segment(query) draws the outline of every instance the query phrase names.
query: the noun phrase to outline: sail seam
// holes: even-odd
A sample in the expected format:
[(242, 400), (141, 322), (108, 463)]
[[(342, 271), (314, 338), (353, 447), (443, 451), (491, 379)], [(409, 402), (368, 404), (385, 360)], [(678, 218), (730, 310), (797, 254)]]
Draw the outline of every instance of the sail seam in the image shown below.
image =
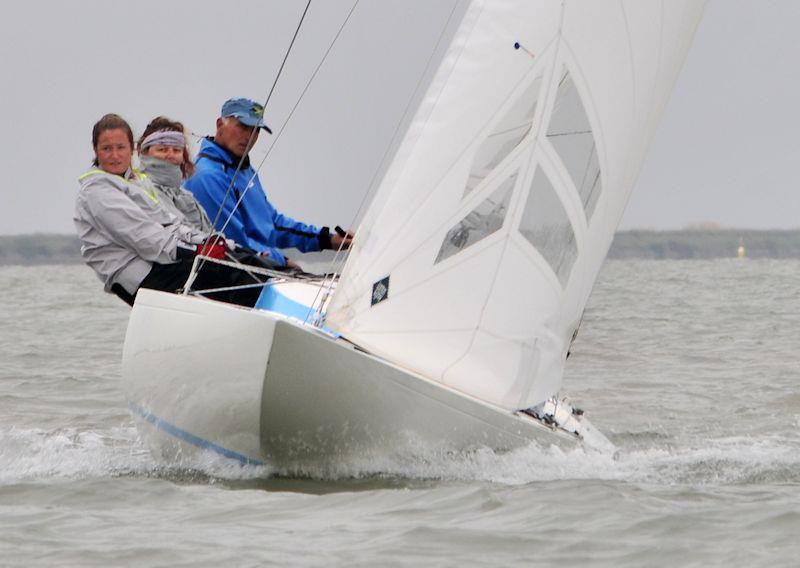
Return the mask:
[[(582, 84), (586, 85), (586, 76), (577, 61), (574, 51), (568, 41), (564, 38), (563, 46), (567, 53), (567, 58), (562, 58), (561, 63), (572, 81), (573, 86), (582, 106), (592, 134), (594, 152), (597, 154), (597, 158), (600, 178), (602, 183), (602, 177), (607, 170), (607, 165), (599, 149), (606, 147), (604, 132), (599, 126), (597, 109), (598, 107), (590, 90), (585, 88), (582, 96), (576, 77), (580, 78)], [(566, 170), (566, 163), (557, 151), (555, 153), (558, 157), (569, 180), (574, 187), (579, 199), (583, 205), (583, 200), (577, 183)], [(583, 217), (587, 231), (590, 221), (588, 213), (583, 206)], [(600, 202), (599, 198), (592, 213), (596, 212)], [(569, 65), (566, 63), (569, 58)]]
[[(545, 124), (549, 127), (552, 116), (556, 98), (558, 93), (558, 87), (554, 85), (554, 80), (557, 75), (559, 63), (563, 65), (560, 60), (561, 47), (565, 45), (565, 41), (563, 35), (563, 30), (566, 13), (566, 0), (563, 0), (558, 30), (556, 47), (550, 69), (551, 74), (548, 85), (551, 90), (552, 94), (553, 100), (549, 108), (549, 116), (543, 116), (539, 131), (536, 136), (535, 142), (538, 143), (547, 138), (547, 129)], [(534, 387), (536, 376), (536, 368), (532, 368), (530, 377), (521, 385), (520, 392), (520, 397), (517, 403), (518, 408), (523, 397), (527, 397)], [(536, 175), (536, 168), (541, 168), (540, 162), (533, 164), (533, 175)], [(549, 269), (558, 281), (557, 275), (548, 264)], [(556, 198), (563, 202), (561, 196), (556, 193)], [(539, 251), (535, 250), (536, 255), (542, 256)], [(535, 339), (533, 349), (538, 340)], [(551, 93), (547, 93), (549, 98)], [(528, 192), (532, 191), (529, 187)]]
[(547, 133), (547, 138), (566, 136), (581, 134), (592, 134), (593, 130), (577, 130), (579, 131), (574, 131), (554, 133)]
[[(500, 273), (500, 267), (502, 266), (511, 238), (511, 232), (506, 230), (505, 235), (502, 241), (502, 249), (495, 267), (492, 280), (480, 310), (477, 323), (472, 331), (472, 336), (468, 345), (460, 357), (445, 368), (442, 372), (441, 377), (443, 383), (445, 380), (445, 376), (448, 372), (465, 358), (472, 350), (478, 331), (486, 332), (482, 326), (484, 319), (487, 306), (493, 295), (493, 291)], [(521, 164), (517, 170), (517, 178), (515, 182), (515, 186), (512, 190), (512, 202), (514, 202), (514, 193), (519, 194), (521, 190), (516, 189), (523, 185), (523, 181), (528, 177), (533, 159), (533, 151), (529, 148), (530, 154), (526, 164)], [(503, 228), (517, 217), (515, 215), (507, 215)], [(518, 202), (515, 207), (520, 207)], [(519, 198), (515, 201), (520, 202)]]
[(634, 58), (634, 51), (633, 42), (630, 25), (625, 7), (624, 0), (619, 0), (625, 26), (629, 49), (629, 59), (631, 72), (632, 94), (633, 103), (632, 108), (632, 121), (635, 121), (638, 110), (637, 85), (636, 76), (636, 70)]
[[(489, 290), (482, 304), (477, 324), (472, 332), (472, 336), (468, 345), (460, 357), (454, 361), (444, 369), (440, 375), (442, 382), (445, 382), (445, 376), (449, 371), (466, 358), (471, 351), (484, 318), (487, 305), (497, 281), (499, 270), (508, 248), (508, 242), (511, 236), (506, 232), (499, 259), (497, 263)], [(565, 9), (565, 4), (562, 2), (562, 10), (557, 39), (561, 38)], [(558, 53), (561, 42), (557, 42), (552, 67), (557, 66), (558, 57)], [(540, 132), (535, 134), (534, 138), (541, 136), (544, 130), (540, 124)], [(527, 384), (528, 392), (532, 388), (532, 384)], [(525, 175), (519, 177), (524, 179), (528, 173), (526, 170)], [(530, 162), (526, 165), (530, 168)], [(516, 183), (522, 183), (519, 179)]]

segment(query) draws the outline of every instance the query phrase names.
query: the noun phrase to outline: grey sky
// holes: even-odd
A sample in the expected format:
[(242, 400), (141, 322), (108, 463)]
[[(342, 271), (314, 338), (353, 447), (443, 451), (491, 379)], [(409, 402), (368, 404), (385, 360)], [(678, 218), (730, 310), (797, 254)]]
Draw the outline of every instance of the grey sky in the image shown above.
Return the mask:
[(710, 0), (694, 42), (626, 212), (622, 227), (680, 227), (689, 223), (715, 221), (727, 226), (758, 228), (800, 228), (800, 177), (797, 166), (800, 155), (799, 125), (800, 77), (796, 69), (800, 54), (796, 31), (800, 23), (800, 3), (795, 0)]
[[(148, 120), (160, 113), (182, 121), (197, 135), (211, 134), (221, 102), (232, 95), (264, 99), (305, 5), (305, 1), (149, 1), (85, 0), (74, 2), (6, 0), (0, 5), (0, 114), (6, 132), (0, 141), (3, 173), (0, 233), (73, 232), (71, 217), (77, 177), (91, 162), (90, 127), (105, 112), (119, 112), (141, 133)], [(742, 227), (800, 227), (800, 201), (795, 163), (800, 146), (796, 131), (800, 81), (794, 69), (800, 50), (794, 36), (800, 20), (800, 1), (711, 0), (630, 204), (622, 226), (668, 228), (706, 220)], [(386, 146), (375, 141), (388, 139), (395, 128), (453, 4), (452, 0), (362, 0), (261, 170), (271, 200), (285, 213), (318, 224), (348, 224), (364, 195)], [(352, 0), (314, 1), (265, 117), (277, 129), (283, 123), (353, 4)], [(275, 138), (261, 140), (252, 157), (258, 163)]]

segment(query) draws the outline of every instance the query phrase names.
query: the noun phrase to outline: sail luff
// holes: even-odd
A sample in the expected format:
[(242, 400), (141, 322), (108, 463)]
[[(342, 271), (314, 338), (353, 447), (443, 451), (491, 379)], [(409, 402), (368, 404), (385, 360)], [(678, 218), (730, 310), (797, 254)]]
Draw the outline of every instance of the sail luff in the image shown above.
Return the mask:
[[(346, 282), (355, 278), (361, 265), (357, 260), (361, 254), (381, 254), (375, 250), (375, 239), (371, 238), (372, 228), (385, 209), (395, 192), (402, 192), (402, 186), (397, 182), (412, 153), (417, 141), (424, 131), (428, 118), (435, 108), (436, 95), (446, 86), (448, 73), (457, 63), (459, 51), (463, 47), (465, 38), (476, 21), (476, 13), (480, 12), (481, 6), (479, 1), (471, 0), (468, 7), (434, 78), (429, 86), (427, 94), (422, 100), (402, 142), (399, 147), (373, 199), (358, 228), (359, 237), (350, 251), (347, 261), (341, 275), (340, 282)], [(340, 286), (337, 292), (337, 301), (341, 302), (348, 288)], [(330, 319), (331, 323), (336, 319), (335, 315)], [(384, 240), (389, 240), (385, 234)]]

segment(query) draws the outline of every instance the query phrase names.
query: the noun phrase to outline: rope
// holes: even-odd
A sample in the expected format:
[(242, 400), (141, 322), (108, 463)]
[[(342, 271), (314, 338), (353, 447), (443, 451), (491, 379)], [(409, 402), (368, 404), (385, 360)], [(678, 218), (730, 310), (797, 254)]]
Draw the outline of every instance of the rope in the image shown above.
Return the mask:
[(239, 285), (198, 290), (192, 291), (191, 294), (194, 295), (202, 295), (226, 291), (230, 291), (261, 287), (265, 286), (269, 284), (268, 282), (258, 282), (258, 283), (243, 285)]
[(236, 260), (232, 261), (215, 258), (203, 255), (198, 255), (198, 258), (201, 258), (206, 261), (242, 270), (251, 274), (257, 274), (271, 277), (284, 278), (291, 280), (304, 280), (304, 278), (289, 275), (285, 272), (273, 269), (263, 268), (244, 264)]
[[(187, 295), (191, 294), (196, 295), (224, 291), (250, 288), (257, 287), (280, 282), (303, 282), (320, 279), (318, 275), (305, 273), (299, 274), (291, 274), (283, 271), (247, 265), (235, 260), (231, 261), (225, 260), (203, 255), (197, 255), (194, 260), (193, 267), (193, 277), (185, 284), (182, 294)], [(246, 284), (217, 288), (190, 291), (191, 282), (193, 283), (199, 271), (195, 271), (194, 269), (198, 262), (209, 262), (231, 267), (247, 272), (257, 282), (253, 284)], [(273, 279), (273, 282), (265, 281), (261, 281), (255, 277), (255, 274), (263, 275)]]

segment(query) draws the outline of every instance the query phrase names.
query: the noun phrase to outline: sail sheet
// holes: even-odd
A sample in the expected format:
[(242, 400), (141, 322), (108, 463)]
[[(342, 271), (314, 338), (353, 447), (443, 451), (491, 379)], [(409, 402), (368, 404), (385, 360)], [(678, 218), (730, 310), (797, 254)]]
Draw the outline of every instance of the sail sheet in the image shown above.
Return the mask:
[(655, 130), (702, 13), (703, 3), (696, 0), (530, 0), (510, 1), (472, 2), (357, 232), (357, 238), (328, 311), (326, 323), (354, 343), (397, 364), (480, 399), (510, 409), (525, 408), (553, 396), (560, 388), (566, 354)]

